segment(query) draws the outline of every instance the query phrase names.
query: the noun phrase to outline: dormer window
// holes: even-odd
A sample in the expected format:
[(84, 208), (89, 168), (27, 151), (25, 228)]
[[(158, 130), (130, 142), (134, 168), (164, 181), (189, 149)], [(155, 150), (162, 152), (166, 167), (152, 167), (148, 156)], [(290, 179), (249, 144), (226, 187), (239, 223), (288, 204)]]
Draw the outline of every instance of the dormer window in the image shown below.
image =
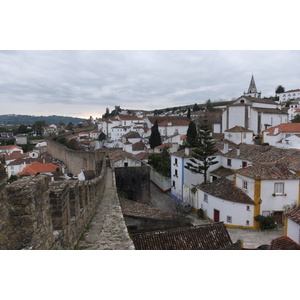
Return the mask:
[(240, 103), (244, 103), (245, 101), (244, 100), (240, 100)]

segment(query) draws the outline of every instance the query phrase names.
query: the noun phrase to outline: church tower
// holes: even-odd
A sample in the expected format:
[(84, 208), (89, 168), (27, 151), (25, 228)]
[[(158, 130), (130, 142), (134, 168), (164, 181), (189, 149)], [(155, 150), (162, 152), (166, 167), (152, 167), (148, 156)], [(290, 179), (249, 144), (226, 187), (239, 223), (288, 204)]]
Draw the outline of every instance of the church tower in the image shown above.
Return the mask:
[(258, 92), (256, 86), (253, 75), (252, 74), (251, 80), (248, 91), (248, 93), (245, 93), (244, 91), (244, 96), (248, 96), (256, 98), (261, 98), (261, 92)]

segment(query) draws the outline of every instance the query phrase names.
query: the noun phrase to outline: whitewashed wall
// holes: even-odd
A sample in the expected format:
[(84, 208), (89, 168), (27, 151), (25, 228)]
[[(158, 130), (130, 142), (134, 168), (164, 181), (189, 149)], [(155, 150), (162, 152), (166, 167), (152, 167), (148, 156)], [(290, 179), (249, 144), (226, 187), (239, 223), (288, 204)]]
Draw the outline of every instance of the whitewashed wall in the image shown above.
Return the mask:
[[(253, 227), (254, 205), (244, 204), (240, 203), (236, 203), (218, 198), (214, 196), (210, 195), (207, 196), (208, 202), (204, 202), (204, 192), (200, 190), (198, 192), (198, 200), (197, 207), (202, 208), (208, 217), (213, 220), (214, 218), (214, 209), (219, 210), (220, 214), (220, 222), (225, 222), (223, 223), (227, 225), (242, 226), (246, 226)], [(232, 222), (230, 224), (227, 220), (227, 216), (229, 216), (232, 218)], [(251, 210), (247, 210), (247, 206), (249, 206)], [(246, 225), (248, 220), (250, 225)]]
[(171, 187), (170, 177), (166, 177), (158, 173), (151, 167), (150, 176), (150, 180), (156, 184), (161, 190), (165, 192), (169, 190)]
[(288, 218), (287, 227), (287, 236), (293, 240), (297, 243), (300, 244), (300, 225), (293, 221), (289, 219)]
[[(299, 188), (299, 180), (261, 180), (261, 198), (262, 202), (260, 208), (261, 206), (261, 211), (284, 211), (286, 205), (292, 205), (296, 204), (298, 200)], [(277, 182), (284, 182), (284, 193), (286, 193), (286, 196), (273, 196), (274, 192), (274, 184)]]

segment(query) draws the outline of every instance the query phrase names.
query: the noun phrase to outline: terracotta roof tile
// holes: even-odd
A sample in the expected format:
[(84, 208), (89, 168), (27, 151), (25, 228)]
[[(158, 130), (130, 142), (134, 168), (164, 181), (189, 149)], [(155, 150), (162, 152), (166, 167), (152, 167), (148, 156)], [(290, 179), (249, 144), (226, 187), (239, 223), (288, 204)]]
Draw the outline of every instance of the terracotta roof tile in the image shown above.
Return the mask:
[(286, 213), (285, 212), (285, 216), (295, 222), (300, 225), (300, 204), (299, 206), (292, 210)]
[(294, 241), (288, 237), (287, 236), (283, 236), (273, 240), (272, 241), (270, 245), (269, 250), (300, 250), (300, 245), (299, 245)]
[(251, 130), (249, 130), (241, 126), (236, 126), (227, 130), (224, 131), (226, 132), (254, 132)]
[(50, 172), (54, 172), (58, 169), (61, 169), (61, 167), (57, 165), (49, 163), (45, 163), (33, 162), (25, 167), (22, 172), (21, 172), (17, 175), (34, 175), (38, 173)]
[(282, 132), (299, 132), (300, 134), (300, 123), (282, 123), (282, 124), (269, 128), (263, 131), (267, 133), (267, 135), (277, 135)]
[(132, 234), (131, 237), (134, 243), (135, 249), (140, 250), (219, 250), (224, 249), (232, 245), (232, 241), (226, 228), (223, 223), (211, 223), (213, 224), (208, 224), (196, 226), (163, 230), (136, 234)]
[(135, 151), (140, 151), (138, 150), (142, 151), (146, 149), (146, 147), (144, 143), (142, 142), (138, 142), (132, 145), (132, 150)]
[(208, 194), (219, 198), (222, 199), (233, 202), (240, 203), (255, 205), (255, 202), (244, 192), (239, 188), (235, 186), (233, 182), (229, 180), (224, 178), (221, 178), (216, 180), (211, 183), (210, 182), (201, 184), (198, 188), (204, 192)]
[(277, 164), (268, 165), (266, 164), (262, 164), (248, 167), (236, 170), (235, 172), (238, 174), (252, 178), (256, 179), (267, 180), (275, 180), (280, 179), (284, 180), (299, 179), (299, 176), (289, 171), (289, 170), (285, 164), (281, 164), (277, 163)]
[(114, 162), (125, 159), (125, 158), (129, 158), (134, 160), (138, 160), (135, 156), (130, 153), (127, 152), (122, 150), (123, 149), (118, 149), (114, 151), (109, 153), (109, 157), (110, 161), (114, 163)]

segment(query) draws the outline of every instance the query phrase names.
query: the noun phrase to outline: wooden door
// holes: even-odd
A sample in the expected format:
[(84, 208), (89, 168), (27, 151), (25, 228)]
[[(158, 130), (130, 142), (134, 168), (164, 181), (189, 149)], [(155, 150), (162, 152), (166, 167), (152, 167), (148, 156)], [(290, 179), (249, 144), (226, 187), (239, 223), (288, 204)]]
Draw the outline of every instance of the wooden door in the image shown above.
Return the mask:
[(220, 218), (220, 214), (219, 210), (214, 209), (214, 222), (219, 222)]
[(274, 211), (273, 217), (274, 215), (274, 219), (277, 224), (282, 225), (283, 223), (283, 212), (279, 211), (275, 212)]

